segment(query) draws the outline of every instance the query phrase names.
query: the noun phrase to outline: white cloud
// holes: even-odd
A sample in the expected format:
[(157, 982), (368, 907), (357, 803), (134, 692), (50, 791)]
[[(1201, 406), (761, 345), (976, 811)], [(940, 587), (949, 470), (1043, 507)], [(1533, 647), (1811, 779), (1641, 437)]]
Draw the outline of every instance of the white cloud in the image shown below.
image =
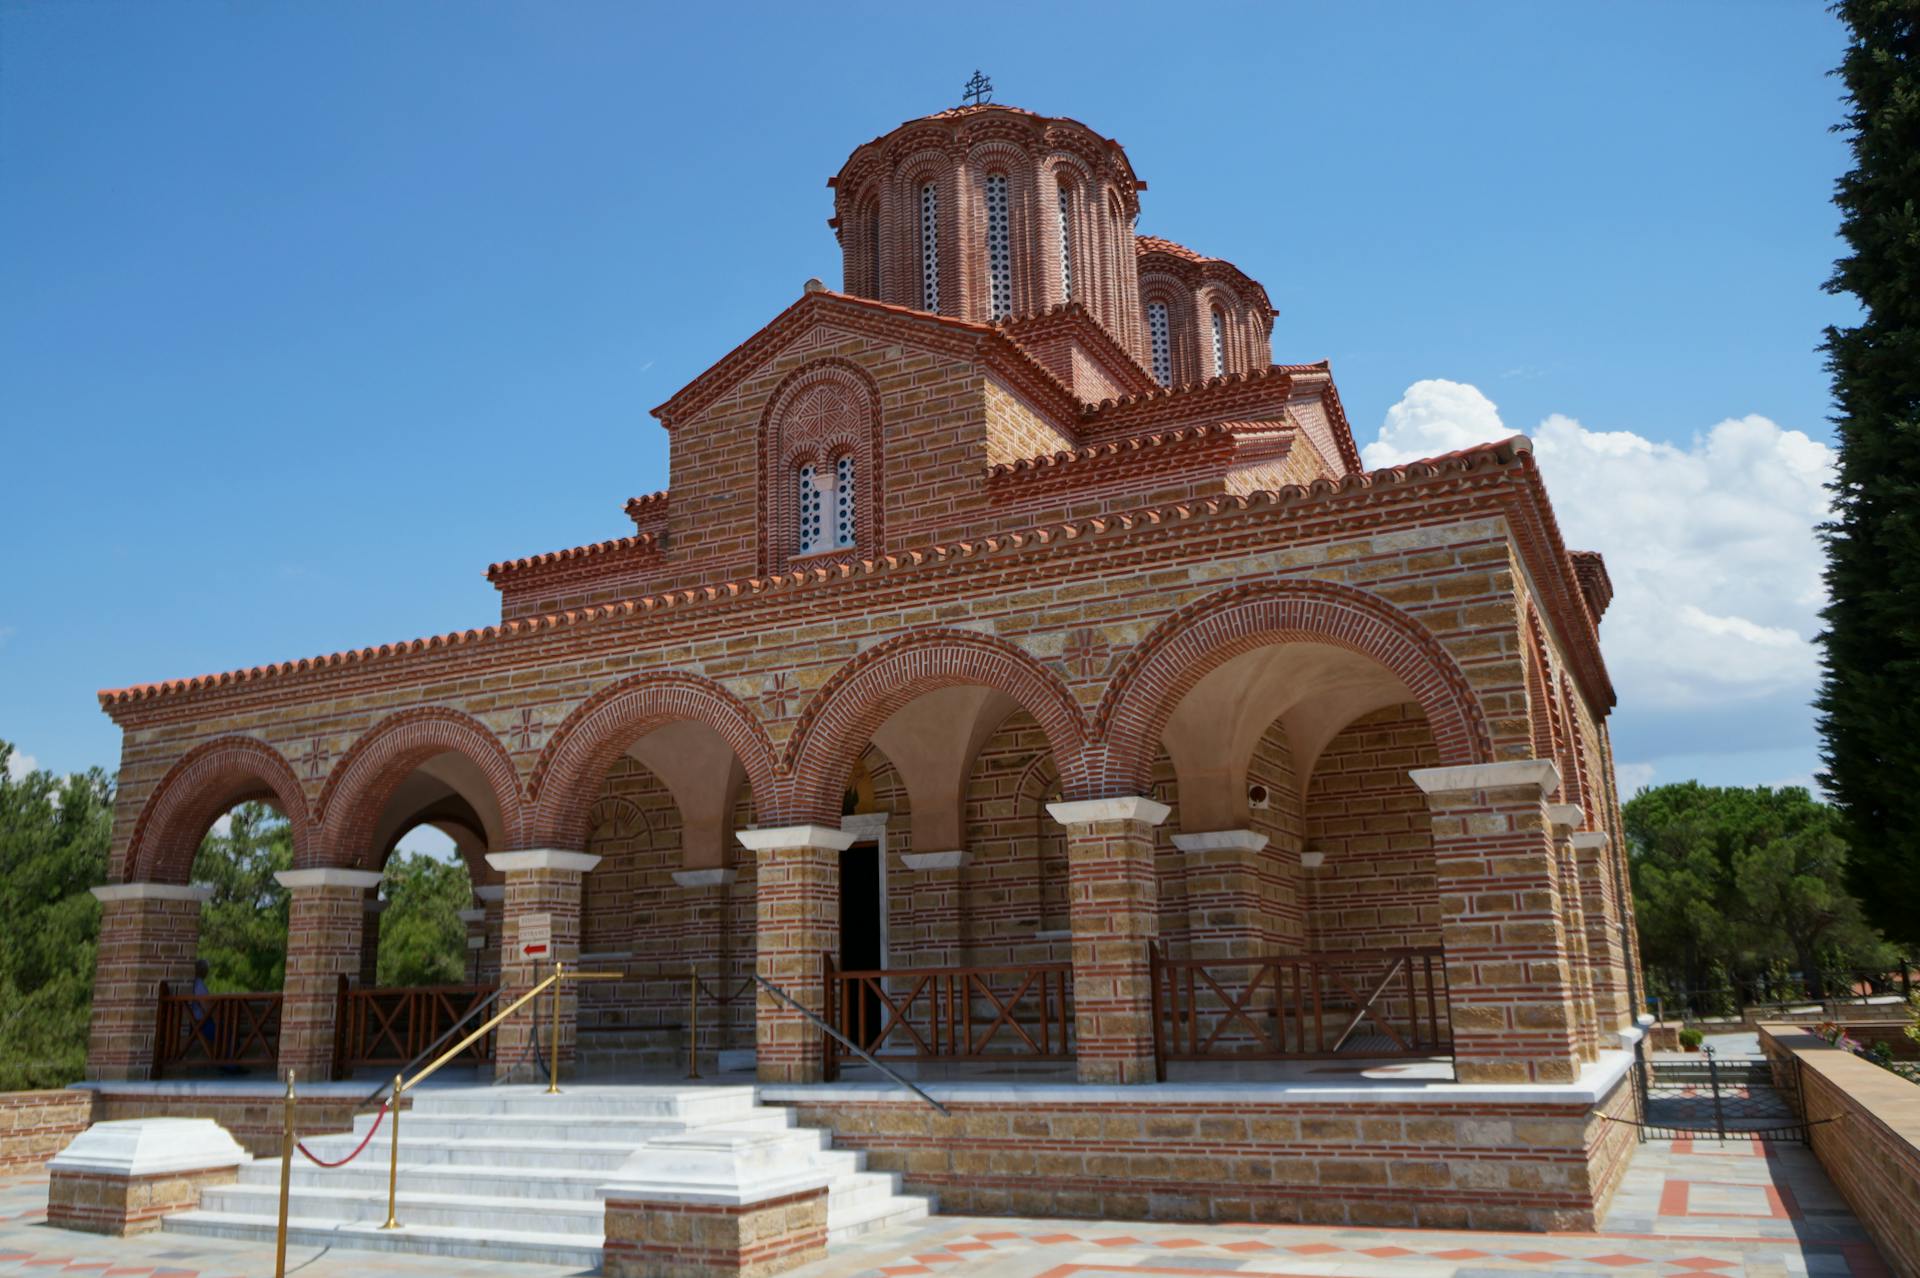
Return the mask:
[(227, 838), (231, 833), (233, 818), (232, 812), (221, 814), (213, 823), (209, 832), (213, 837)]
[(37, 760), (34, 756), (21, 752), (17, 748), (8, 756), (7, 773), (11, 780), (21, 780), (37, 769)]
[(1630, 798), (1641, 788), (1652, 785), (1656, 772), (1655, 764), (1647, 762), (1617, 762), (1615, 768), (1617, 785), (1623, 800)]
[[(1676, 709), (1812, 692), (1819, 669), (1813, 640), (1824, 595), (1816, 525), (1827, 517), (1835, 456), (1831, 447), (1756, 415), (1723, 420), (1682, 447), (1623, 431), (1595, 431), (1564, 415), (1552, 414), (1533, 431), (1536, 455), (1568, 547), (1603, 552), (1616, 593), (1602, 627), (1603, 645), (1623, 706)], [(1389, 411), (1377, 439), (1362, 451), (1369, 467), (1390, 465), (1510, 436), (1493, 402), (1472, 385), (1440, 380), (1417, 381)]]

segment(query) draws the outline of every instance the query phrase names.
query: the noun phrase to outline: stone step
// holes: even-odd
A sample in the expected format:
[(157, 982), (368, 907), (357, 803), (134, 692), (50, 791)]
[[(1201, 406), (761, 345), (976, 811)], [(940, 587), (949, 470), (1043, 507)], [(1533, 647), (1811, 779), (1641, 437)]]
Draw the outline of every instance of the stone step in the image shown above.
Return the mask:
[(669, 1119), (692, 1122), (715, 1122), (751, 1113), (757, 1106), (752, 1086), (691, 1087), (578, 1085), (551, 1096), (543, 1087), (532, 1085), (506, 1085), (484, 1088), (424, 1089), (414, 1094), (411, 1112), (426, 1115), (490, 1115), (530, 1112), (605, 1117)]
[[(416, 1163), (404, 1141), (397, 1180), (405, 1192), (488, 1195), (542, 1199), (593, 1199), (631, 1150), (624, 1151), (612, 1167), (532, 1167), (521, 1164), (488, 1164), (466, 1160)], [(345, 1168), (324, 1169), (297, 1158), (289, 1181), (294, 1188), (351, 1189), (384, 1196), (390, 1168), (385, 1158), (368, 1164), (366, 1154)], [(866, 1192), (872, 1187), (856, 1177), (864, 1174), (864, 1155), (853, 1151), (831, 1151), (796, 1143), (795, 1154), (838, 1178), (830, 1186), (830, 1196)], [(241, 1170), (239, 1184), (279, 1186), (279, 1160), (259, 1160)], [(895, 1186), (890, 1184), (881, 1188), (890, 1194)]]
[[(396, 1196), (396, 1213), (401, 1222), (479, 1230), (499, 1230), (574, 1235), (597, 1235), (602, 1232), (604, 1205), (596, 1199), (485, 1195), (459, 1191), (428, 1193), (403, 1188)], [(295, 1186), (289, 1193), (289, 1215), (310, 1219), (385, 1222), (387, 1207), (384, 1183), (377, 1192), (351, 1187)], [(202, 1209), (278, 1220), (278, 1182), (272, 1185), (236, 1184), (210, 1187), (202, 1191)]]
[[(288, 1239), (290, 1246), (342, 1248), (524, 1263), (567, 1265), (596, 1270), (602, 1261), (602, 1235), (547, 1234), (537, 1231), (479, 1230), (410, 1224), (393, 1231), (381, 1230), (378, 1222), (289, 1217)], [(168, 1216), (162, 1224), (167, 1232), (272, 1243), (277, 1234), (277, 1219), (204, 1209)]]

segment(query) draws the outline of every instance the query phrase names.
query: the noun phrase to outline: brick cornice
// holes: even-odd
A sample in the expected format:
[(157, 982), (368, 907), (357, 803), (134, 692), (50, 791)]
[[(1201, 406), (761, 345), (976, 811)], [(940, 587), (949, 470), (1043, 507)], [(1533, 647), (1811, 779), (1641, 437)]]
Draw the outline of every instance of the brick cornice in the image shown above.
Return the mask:
[(498, 589), (522, 587), (531, 582), (557, 582), (576, 577), (587, 578), (596, 577), (613, 567), (658, 558), (662, 550), (658, 536), (649, 532), (491, 564), (486, 573), (487, 578)]
[(1547, 500), (1525, 440), (1518, 438), (1396, 468), (1241, 496), (1226, 496), (1041, 526), (880, 557), (669, 592), (427, 637), (208, 675), (100, 691), (99, 701), (122, 727), (185, 714), (210, 700), (255, 694), (280, 700), (299, 695), (289, 684), (334, 680), (361, 668), (454, 655), (499, 645), (547, 642), (600, 625), (624, 623), (657, 626), (663, 639), (722, 624), (711, 610), (759, 609), (765, 625), (781, 625), (780, 599), (817, 604), (816, 591), (845, 592), (846, 608), (865, 612), (887, 604), (875, 592), (907, 591), (924, 600), (930, 581), (956, 592), (981, 589), (971, 575), (985, 572), (1024, 582), (1085, 573), (1084, 557), (1099, 554), (1109, 568), (1195, 554), (1198, 540), (1208, 555), (1397, 526), (1494, 516), (1506, 518), (1518, 549), (1540, 580), (1543, 606), (1564, 628), (1572, 667), (1591, 703), (1603, 711), (1614, 699), (1585, 607), (1577, 603), (1567, 559), (1553, 557), (1557, 535), (1542, 516)]
[(1037, 314), (1014, 318), (1003, 322), (1002, 327), (1017, 344), (1065, 338), (1077, 341), (1104, 371), (1135, 394), (1151, 393), (1157, 386), (1152, 376), (1079, 302), (1069, 302)]

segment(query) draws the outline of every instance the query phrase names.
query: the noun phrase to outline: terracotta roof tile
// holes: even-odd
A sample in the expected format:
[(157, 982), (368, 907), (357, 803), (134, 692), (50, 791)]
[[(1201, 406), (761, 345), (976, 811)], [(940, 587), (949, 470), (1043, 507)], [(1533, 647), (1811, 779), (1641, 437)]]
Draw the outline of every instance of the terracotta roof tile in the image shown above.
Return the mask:
[(497, 583), (510, 576), (529, 570), (623, 554), (627, 552), (650, 553), (659, 551), (658, 538), (649, 532), (492, 564), (485, 573), (488, 579)]

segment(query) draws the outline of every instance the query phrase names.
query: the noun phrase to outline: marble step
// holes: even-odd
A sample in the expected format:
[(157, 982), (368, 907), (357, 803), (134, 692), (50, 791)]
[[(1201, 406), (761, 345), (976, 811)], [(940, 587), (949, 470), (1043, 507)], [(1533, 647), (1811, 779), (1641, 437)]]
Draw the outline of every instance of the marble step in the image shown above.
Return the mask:
[[(411, 1224), (394, 1231), (381, 1230), (378, 1222), (292, 1216), (288, 1225), (289, 1246), (335, 1248), (574, 1266), (596, 1271), (602, 1263), (602, 1236), (491, 1229), (479, 1230)], [(271, 1243), (277, 1234), (277, 1219), (204, 1209), (168, 1216), (162, 1224), (166, 1232)]]
[[(459, 1194), (463, 1193), (536, 1199), (595, 1199), (615, 1168), (549, 1167), (457, 1161), (416, 1163), (404, 1141), (397, 1183), (406, 1192)], [(366, 1154), (345, 1168), (324, 1169), (297, 1158), (289, 1181), (294, 1188), (349, 1189), (385, 1195), (390, 1167), (385, 1159), (368, 1163)], [(852, 1151), (828, 1151), (796, 1145), (795, 1154), (835, 1176), (829, 1194), (841, 1195), (843, 1176), (849, 1193), (865, 1183), (850, 1179), (864, 1172), (865, 1155)], [(238, 1184), (271, 1186), (277, 1190), (280, 1172), (279, 1160), (261, 1160), (242, 1169)]]
[[(573, 1235), (600, 1235), (604, 1218), (603, 1203), (595, 1199), (487, 1195), (457, 1190), (431, 1193), (404, 1188), (396, 1195), (396, 1215), (404, 1223), (482, 1230), (500, 1230)], [(384, 1184), (375, 1192), (353, 1187), (295, 1186), (289, 1194), (289, 1217), (382, 1223), (386, 1220), (387, 1198)], [(202, 1190), (201, 1209), (259, 1217), (271, 1223), (278, 1218), (278, 1177), (273, 1185), (236, 1183)]]

